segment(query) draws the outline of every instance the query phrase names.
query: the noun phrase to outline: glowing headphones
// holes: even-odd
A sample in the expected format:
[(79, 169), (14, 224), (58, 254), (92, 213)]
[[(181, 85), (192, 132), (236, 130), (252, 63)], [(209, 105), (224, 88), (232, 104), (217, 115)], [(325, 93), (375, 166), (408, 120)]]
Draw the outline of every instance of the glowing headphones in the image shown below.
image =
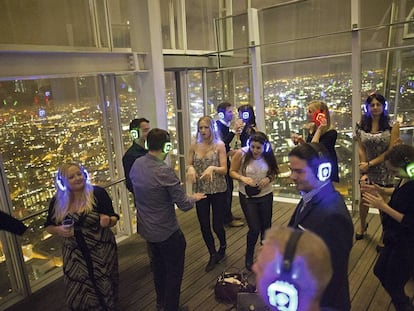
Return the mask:
[(226, 109), (224, 108), (218, 107), (217, 110), (218, 114), (218, 118), (221, 120), (224, 120), (225, 116), (225, 113)]
[(405, 164), (404, 169), (405, 170), (407, 174), (410, 179), (414, 179), (414, 162), (410, 162), (408, 158), (405, 156), (403, 156)]
[[(271, 151), (271, 145), (269, 141), (265, 140), (265, 142), (263, 144), (264, 149), (263, 149), (265, 153), (267, 153)], [(251, 138), (249, 138), (246, 143), (246, 144), (250, 149), (251, 142)], [(255, 140), (255, 141), (259, 142), (256, 140)]]
[(250, 118), (250, 112), (248, 111), (244, 111), (241, 113), (241, 117), (244, 122), (248, 122)]
[(298, 277), (296, 273), (292, 273), (292, 266), (298, 241), (303, 233), (301, 230), (294, 230), (290, 236), (287, 242), (282, 262), (275, 267), (277, 275), (278, 275), (277, 280), (270, 284), (267, 289), (267, 294), (270, 305), (281, 311), (295, 311), (298, 309), (299, 299), (298, 287), (294, 284), (294, 280)]
[[(167, 131), (167, 133), (165, 139), (166, 140), (163, 144), (162, 149), (161, 149), (163, 153), (168, 153), (173, 150), (173, 145), (171, 141), (170, 140), (170, 136)], [(148, 144), (146, 139), (145, 144), (145, 149), (149, 150)]]
[(130, 130), (130, 134), (133, 140), (138, 139), (140, 136), (140, 129), (138, 128), (134, 128)]
[[(61, 191), (65, 191), (67, 190), (67, 186), (65, 184), (65, 178), (61, 175), (60, 168), (57, 172), (55, 181), (56, 185)], [(85, 182), (88, 183), (90, 183), (90, 178), (88, 173), (86, 169), (81, 165), (79, 165), (80, 170), (83, 174), (85, 178)]]
[(331, 175), (332, 169), (332, 164), (328, 161), (327, 160), (323, 153), (319, 148), (319, 151), (317, 145), (312, 143), (309, 143), (306, 145), (310, 146), (317, 155), (319, 164), (318, 165), (317, 170), (314, 169), (314, 173), (315, 172), (318, 179), (323, 182), (329, 179)]

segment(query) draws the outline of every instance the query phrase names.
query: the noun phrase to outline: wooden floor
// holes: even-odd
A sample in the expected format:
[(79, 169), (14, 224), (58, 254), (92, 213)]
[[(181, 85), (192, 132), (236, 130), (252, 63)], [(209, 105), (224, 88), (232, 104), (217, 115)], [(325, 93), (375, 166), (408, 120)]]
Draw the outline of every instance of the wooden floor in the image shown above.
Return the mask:
[[(227, 229), (227, 238), (228, 248), (226, 253), (227, 258), (212, 271), (208, 273), (203, 272), (208, 259), (208, 253), (201, 236), (195, 210), (185, 213), (177, 211), (178, 219), (187, 241), (185, 271), (182, 285), (181, 298), (181, 303), (189, 306), (190, 310), (208, 311), (215, 310), (219, 311), (229, 310), (231, 306), (217, 302), (214, 297), (213, 288), (217, 276), (224, 270), (241, 270), (244, 266), (245, 239), (248, 226)], [(353, 311), (392, 311), (396, 310), (390, 304), (390, 299), (372, 272), (372, 268), (377, 256), (375, 247), (380, 235), (380, 223), (379, 216), (369, 214), (369, 222), (368, 235), (366, 239), (354, 243), (349, 264), (349, 271), (350, 289)], [(119, 244), (120, 274), (120, 310), (124, 311), (149, 310), (155, 310), (155, 295), (151, 273), (149, 267), (145, 243), (137, 234)], [(8, 309), (12, 311), (41, 311), (65, 310), (63, 281), (60, 279), (40, 290), (24, 301)], [(286, 203), (274, 202), (273, 224), (285, 225), (293, 211), (294, 205)], [(233, 213), (239, 216), (243, 215), (235, 197)], [(413, 289), (410, 283), (408, 290), (412, 294)], [(250, 273), (249, 278), (254, 281), (254, 274)], [(353, 217), (354, 224), (359, 220)]]

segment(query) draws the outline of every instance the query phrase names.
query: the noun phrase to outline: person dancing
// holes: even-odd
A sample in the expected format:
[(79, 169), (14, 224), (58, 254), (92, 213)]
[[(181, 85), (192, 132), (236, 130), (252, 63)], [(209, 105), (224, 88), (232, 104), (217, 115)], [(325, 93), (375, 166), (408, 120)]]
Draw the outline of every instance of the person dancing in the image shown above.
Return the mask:
[(249, 139), (247, 146), (237, 150), (232, 160), (230, 172), (230, 176), (239, 181), (239, 195), (241, 206), (248, 224), (247, 242), (245, 260), (245, 266), (247, 270), (251, 271), (253, 263), (254, 251), (259, 234), (261, 235), (261, 240), (263, 240), (265, 231), (271, 227), (273, 200), (273, 192), (272, 183), (279, 171), (275, 156), (267, 137), (264, 133), (259, 131), (252, 134)]
[[(227, 172), (227, 162), (225, 144), (220, 140), (218, 132), (215, 129), (215, 122), (210, 116), (204, 116), (199, 119), (196, 140), (190, 147), (187, 174), (187, 178), (189, 182), (194, 184), (194, 192), (206, 193), (206, 198), (202, 199), (196, 203), (197, 216), (199, 221), (203, 238), (210, 254), (210, 258), (205, 268), (206, 273), (210, 271), (224, 258), (227, 245), (224, 224), (224, 211), (223, 204), (226, 200), (226, 192), (227, 186), (225, 176)], [(219, 239), (220, 246), (217, 252), (214, 239), (211, 231), (210, 214), (210, 206), (212, 211), (213, 230)]]

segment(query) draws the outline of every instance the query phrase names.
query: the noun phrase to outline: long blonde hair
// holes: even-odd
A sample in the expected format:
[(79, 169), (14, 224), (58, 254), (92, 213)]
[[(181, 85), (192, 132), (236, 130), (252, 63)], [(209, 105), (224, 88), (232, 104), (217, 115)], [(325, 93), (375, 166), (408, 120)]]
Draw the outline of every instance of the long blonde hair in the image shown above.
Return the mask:
[(203, 140), (202, 139), (199, 129), (200, 124), (202, 121), (206, 121), (209, 125), (210, 133), (210, 140), (207, 142), (210, 144), (215, 144), (219, 141), (221, 140), (217, 129), (217, 125), (215, 120), (209, 116), (204, 116), (199, 119), (197, 123), (197, 127), (196, 142), (199, 143)]
[(323, 102), (318, 100), (312, 100), (308, 105), (308, 107), (313, 106), (316, 110), (325, 114), (327, 125), (325, 129), (324, 129), (322, 133), (324, 133), (330, 129), (331, 129), (331, 122), (329, 109), (326, 103)]
[(78, 168), (84, 175), (85, 180), (85, 184), (82, 195), (82, 199), (85, 203), (84, 208), (84, 212), (87, 213), (91, 212), (95, 203), (95, 198), (93, 194), (93, 187), (90, 183), (87, 177), (87, 174), (83, 166), (78, 163), (74, 162), (69, 162), (60, 166), (57, 173), (56, 180), (56, 189), (57, 191), (55, 195), (54, 213), (52, 217), (58, 224), (68, 215), (70, 206), (73, 200), (74, 196), (72, 191), (68, 187), (68, 180), (67, 182), (69, 168), (74, 166)]

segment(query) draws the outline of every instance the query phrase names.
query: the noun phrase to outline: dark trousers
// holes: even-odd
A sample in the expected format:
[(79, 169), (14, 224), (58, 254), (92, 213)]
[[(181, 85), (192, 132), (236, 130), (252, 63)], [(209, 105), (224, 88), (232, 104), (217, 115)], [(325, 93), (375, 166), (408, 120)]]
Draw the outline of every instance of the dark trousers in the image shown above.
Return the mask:
[[(227, 189), (225, 193), (225, 203), (223, 207), (224, 207), (224, 224), (228, 224), (232, 222), (233, 220), (233, 216), (231, 211), (232, 205), (232, 198), (234, 186), (233, 180), (227, 172), (226, 177)], [(229, 162), (228, 165), (230, 165)]]
[(155, 288), (157, 296), (157, 304), (164, 306), (164, 311), (177, 311), (179, 306), (180, 291), (183, 275), (186, 244), (185, 238), (181, 230), (179, 229), (166, 240), (162, 242), (148, 242), (151, 249), (153, 262), (153, 273)]
[(262, 197), (256, 198), (248, 198), (243, 194), (239, 192), (240, 204), (246, 219), (249, 229), (247, 235), (247, 247), (246, 256), (253, 258), (254, 250), (257, 240), (260, 234), (262, 241), (264, 238), (264, 234), (267, 229), (271, 227), (273, 204), (273, 193), (270, 193)]
[(414, 260), (413, 247), (410, 247), (402, 243), (399, 245), (388, 245), (386, 243), (380, 254), (374, 267), (374, 274), (377, 276), (385, 290), (388, 292), (397, 311), (403, 310), (409, 303), (409, 298), (405, 293), (404, 288), (411, 276), (414, 266)]
[(196, 206), (197, 214), (200, 225), (202, 235), (209, 252), (211, 256), (216, 253), (215, 243), (213, 235), (211, 230), (210, 215), (210, 207), (211, 205), (212, 215), (213, 230), (218, 238), (221, 246), (226, 247), (226, 234), (224, 228), (224, 215), (223, 202), (225, 201), (225, 197), (226, 193), (222, 192), (223, 193), (207, 194), (206, 198), (196, 202)]

